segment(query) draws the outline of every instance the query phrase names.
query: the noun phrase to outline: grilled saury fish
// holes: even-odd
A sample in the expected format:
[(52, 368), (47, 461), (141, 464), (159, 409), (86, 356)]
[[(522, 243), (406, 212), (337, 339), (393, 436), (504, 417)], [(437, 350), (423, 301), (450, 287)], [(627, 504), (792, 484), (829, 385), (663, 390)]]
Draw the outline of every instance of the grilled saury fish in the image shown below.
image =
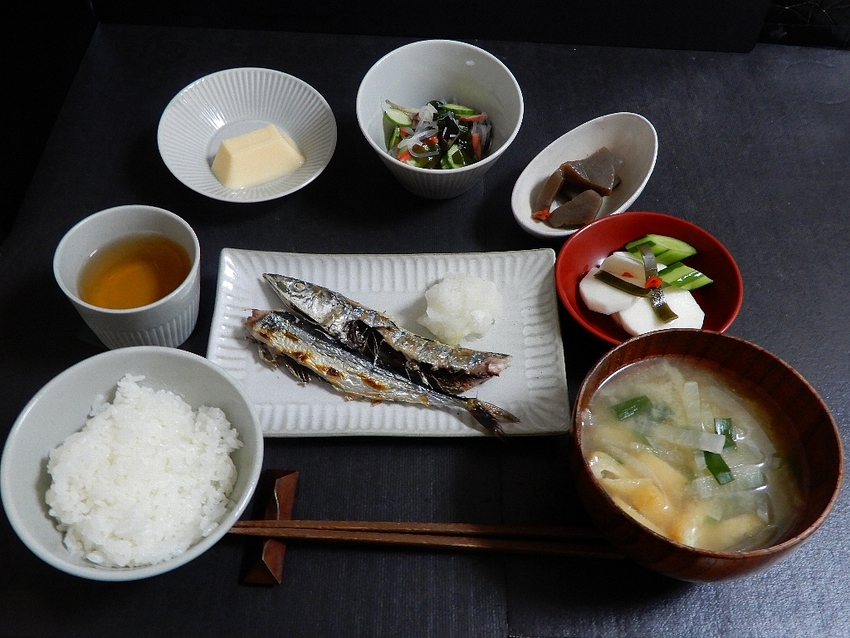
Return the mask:
[(312, 283), (282, 275), (266, 273), (264, 277), (278, 295), (296, 315), (307, 318), (344, 345), (382, 362), (415, 382), (454, 394), (459, 394), (502, 372), (508, 366), (511, 357), (505, 354), (475, 350), (441, 343), (401, 328), (387, 315), (362, 305), (332, 290)]
[(518, 418), (499, 407), (477, 399), (457, 396), (420, 385), (393, 371), (376, 364), (358, 353), (348, 350), (287, 312), (255, 310), (245, 323), (249, 337), (258, 344), (261, 357), (272, 365), (285, 364), (300, 381), (309, 381), (308, 370), (326, 381), (348, 398), (366, 399), (376, 402), (384, 401), (403, 402), (447, 409), (462, 409), (468, 411), (486, 431), (500, 437), (503, 433), (499, 422), (517, 422)]

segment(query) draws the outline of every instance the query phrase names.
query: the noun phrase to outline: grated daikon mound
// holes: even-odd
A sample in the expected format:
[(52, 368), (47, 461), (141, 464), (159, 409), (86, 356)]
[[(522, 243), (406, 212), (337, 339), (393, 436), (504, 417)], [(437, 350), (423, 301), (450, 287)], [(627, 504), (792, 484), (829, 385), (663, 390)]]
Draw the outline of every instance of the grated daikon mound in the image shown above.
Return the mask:
[(145, 377), (126, 375), (119, 381), (113, 403), (100, 401), (83, 427), (50, 452), (47, 469), (53, 480), (45, 495), (50, 515), (57, 519), (67, 550), (96, 564), (114, 567), (134, 567), (158, 563), (179, 555), (213, 531), (232, 505), (230, 498), (238, 472), (229, 454), (243, 445), (221, 409), (204, 406), (195, 411), (181, 398), (168, 390), (157, 390), (137, 384)]
[(448, 344), (456, 344), (463, 340), (483, 337), (495, 322), (501, 317), (502, 307), (501, 296), (494, 283), (464, 274), (448, 274), (443, 280), (432, 286), (425, 293), (427, 308), (425, 314), (419, 318), (418, 322), (429, 330), (441, 341)]

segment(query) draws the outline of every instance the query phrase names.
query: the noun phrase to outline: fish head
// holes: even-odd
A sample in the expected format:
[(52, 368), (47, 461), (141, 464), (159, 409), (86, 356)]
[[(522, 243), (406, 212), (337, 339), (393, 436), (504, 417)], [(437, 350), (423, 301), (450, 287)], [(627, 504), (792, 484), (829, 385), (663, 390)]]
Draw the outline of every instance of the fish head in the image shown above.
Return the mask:
[(275, 292), (286, 304), (292, 311), (322, 326), (328, 327), (338, 315), (339, 299), (337, 294), (327, 288), (302, 280), (278, 274), (265, 273), (263, 276)]

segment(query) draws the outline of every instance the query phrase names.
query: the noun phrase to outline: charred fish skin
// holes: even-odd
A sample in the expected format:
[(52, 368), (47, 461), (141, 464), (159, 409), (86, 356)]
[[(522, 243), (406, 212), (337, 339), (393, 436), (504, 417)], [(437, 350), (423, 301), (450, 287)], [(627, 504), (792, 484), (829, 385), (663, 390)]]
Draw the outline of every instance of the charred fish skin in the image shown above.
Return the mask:
[[(266, 362), (276, 364), (281, 356), (285, 358), (284, 364), (291, 369), (293, 363), (296, 370), (305, 368), (328, 383), (347, 398), (408, 403), (441, 408), (466, 410), (489, 433), (502, 439), (504, 433), (500, 424), (506, 422), (519, 422), (516, 417), (502, 408), (474, 398), (460, 397), (417, 384), (403, 376), (373, 363), (359, 354), (348, 350), (305, 326), (295, 316), (283, 311), (254, 310), (245, 323), (249, 338), (258, 344), (261, 358)], [(293, 370), (300, 382), (307, 380), (302, 374)]]
[(264, 273), (263, 277), (293, 312), (315, 323), (346, 346), (378, 359), (415, 381), (454, 394), (459, 394), (501, 373), (510, 364), (510, 355), (448, 345), (401, 328), (388, 316), (352, 300), (337, 292), (310, 282), (273, 273)]
[(436, 349), (452, 347), (436, 342), (430, 342), (437, 348), (423, 353), (428, 344), (421, 338), (411, 337), (411, 333), (400, 329), (380, 328), (371, 328), (359, 320), (349, 323), (349, 341), (352, 348), (375, 361), (379, 361), (416, 382), (452, 394), (459, 395), (495, 376), (505, 367), (503, 360), (491, 366), (488, 358), (471, 369), (459, 369), (432, 363), (436, 360), (443, 360)]

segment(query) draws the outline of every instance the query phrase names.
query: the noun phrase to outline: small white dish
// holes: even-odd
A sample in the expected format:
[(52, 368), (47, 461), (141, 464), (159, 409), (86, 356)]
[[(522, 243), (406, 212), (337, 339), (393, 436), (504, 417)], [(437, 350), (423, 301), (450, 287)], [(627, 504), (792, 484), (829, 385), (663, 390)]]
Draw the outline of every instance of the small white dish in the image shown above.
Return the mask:
[[(158, 147), (164, 163), (177, 179), (192, 190), (217, 200), (245, 203), (266, 201), (287, 195), (302, 188), (314, 180), (328, 164), (334, 152), (337, 139), (336, 121), (328, 103), (312, 86), (295, 77), (276, 70), (249, 67), (223, 70), (198, 79), (180, 91), (166, 107), (161, 117), (158, 130)], [(305, 157), (305, 163), (290, 174), (261, 185), (240, 189), (225, 188), (211, 172), (211, 164), (222, 141), (263, 127), (272, 123), (294, 141)]]
[(285, 368), (273, 369), (259, 359), (257, 347), (247, 340), (244, 323), (254, 309), (280, 308), (282, 303), (262, 277), (263, 272), (283, 274), (331, 288), (365, 305), (389, 314), (405, 329), (431, 336), (416, 320), (425, 312), (425, 290), (449, 272), (467, 273), (495, 283), (503, 298), (502, 315), (483, 338), (464, 342), (463, 346), (509, 354), (513, 359), (504, 373), (470, 390), (467, 395), (493, 403), (518, 416), (520, 423), (502, 425), (507, 436), (567, 433), (569, 426), (569, 405), (557, 299), (554, 286), (554, 252), (549, 248), (525, 251), (482, 253), (339, 255), (288, 253), (227, 249), (221, 252), (216, 300), (206, 356), (243, 384), (257, 411), (265, 437), (344, 436), (483, 436), (469, 414), (409, 404), (347, 400), (319, 379), (301, 385)]
[(511, 205), (516, 222), (530, 234), (549, 239), (566, 238), (578, 229), (554, 228), (532, 218), (534, 203), (543, 184), (550, 175), (565, 161), (583, 159), (604, 146), (624, 161), (618, 171), (621, 181), (610, 196), (605, 197), (596, 219), (628, 210), (644, 189), (654, 169), (658, 148), (658, 139), (655, 127), (644, 117), (636, 113), (622, 112), (601, 116), (574, 128), (544, 148), (527, 166), (516, 181), (512, 194)]
[[(195, 559), (219, 541), (239, 518), (251, 500), (262, 468), (264, 444), (254, 408), (240, 384), (224, 371), (201, 356), (174, 348), (155, 346), (139, 346), (108, 351), (83, 360), (59, 374), (38, 391), (21, 411), (6, 440), (0, 464), (0, 496), (11, 526), (26, 546), (47, 564), (74, 576), (99, 581), (130, 581), (151, 577), (173, 570)], [(205, 537), (176, 557), (153, 565), (125, 568), (100, 566), (68, 551), (63, 543), (64, 534), (57, 529), (56, 520), (49, 516), (45, 496), (51, 481), (46, 469), (48, 453), (83, 427), (98, 396), (111, 401), (118, 381), (127, 373), (146, 376), (140, 384), (159, 389), (167, 389), (180, 396), (195, 409), (203, 405), (219, 407), (237, 431), (244, 446), (230, 454), (239, 474), (230, 497), (232, 505), (217, 526)]]

